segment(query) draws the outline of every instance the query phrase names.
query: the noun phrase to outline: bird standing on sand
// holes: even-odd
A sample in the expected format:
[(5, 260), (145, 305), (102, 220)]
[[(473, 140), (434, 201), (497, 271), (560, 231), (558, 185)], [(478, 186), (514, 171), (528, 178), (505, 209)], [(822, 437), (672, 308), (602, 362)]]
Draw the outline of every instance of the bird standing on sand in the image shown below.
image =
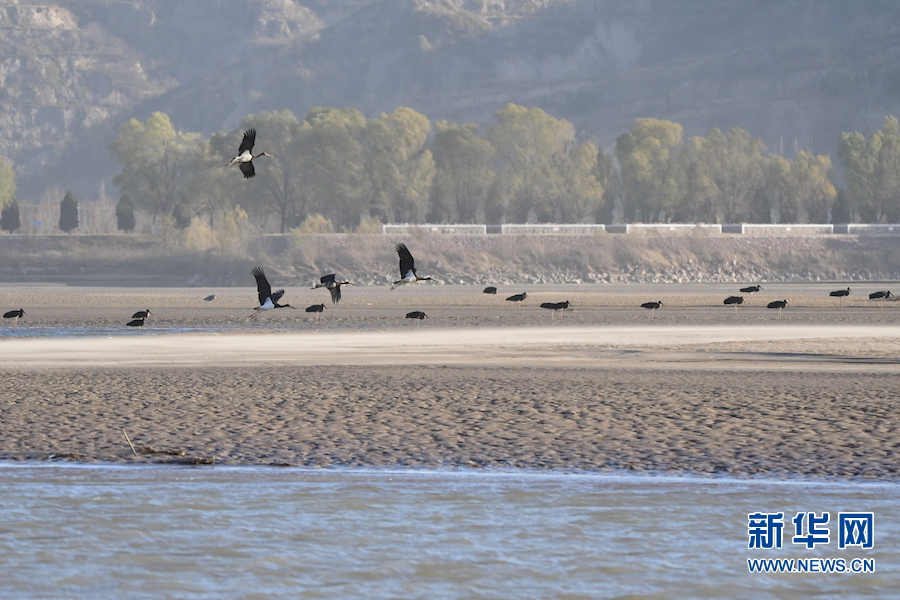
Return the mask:
[(736, 313), (737, 305), (743, 304), (744, 300), (742, 296), (729, 296), (724, 300), (723, 305), (734, 305)]
[(407, 313), (405, 319), (414, 319), (417, 327), (420, 321), (429, 317), (424, 311), (412, 311)]
[(883, 305), (883, 301), (889, 298), (893, 297), (891, 291), (880, 291), (874, 292), (869, 294), (869, 299), (874, 300), (878, 300), (880, 309)]
[(840, 297), (840, 306), (843, 307), (843, 299), (851, 293), (850, 287), (840, 290), (833, 291), (828, 295), (831, 297)]
[(244, 133), (237, 155), (226, 166), (238, 164), (239, 168), (243, 174), (244, 178), (251, 178), (255, 176), (255, 168), (252, 162), (255, 159), (263, 156), (268, 157), (273, 156), (265, 152), (254, 155), (252, 152), (256, 137), (256, 129), (247, 129)]
[(287, 304), (278, 304), (278, 300), (282, 297), (285, 292), (284, 288), (273, 292), (262, 268), (256, 267), (251, 271), (256, 280), (258, 292), (259, 306), (254, 309), (256, 312), (248, 318), (254, 318), (263, 311), (272, 309), (283, 308), (295, 308)]
[(399, 243), (395, 245), (395, 250), (399, 256), (399, 266), (401, 278), (393, 283), (390, 289), (392, 290), (404, 284), (413, 283), (420, 281), (432, 281), (432, 277), (422, 277), (418, 275), (414, 266), (414, 259), (407, 247), (404, 243)]
[(341, 282), (336, 280), (336, 274), (330, 274), (321, 277), (319, 281), (312, 289), (322, 288), (323, 287), (329, 290), (333, 304), (341, 304), (341, 293), (340, 286), (345, 285), (354, 285), (350, 282), (346, 281)]
[(315, 313), (316, 319), (318, 321), (320, 314), (324, 311), (326, 307), (324, 303), (321, 304), (313, 305), (306, 308), (305, 311), (308, 313)]
[(664, 305), (662, 301), (656, 301), (654, 302), (647, 302), (642, 304), (641, 307), (650, 310), (650, 319), (652, 319), (654, 314), (655, 310)]
[(126, 326), (130, 327), (134, 327), (140, 329), (144, 326), (145, 322), (145, 318), (138, 318), (126, 323)]
[[(752, 300), (752, 294), (757, 292), (761, 289), (761, 285), (756, 285), (754, 286), (745, 287), (740, 289), (740, 292), (749, 294)], [(749, 305), (749, 299), (748, 302)]]
[(145, 320), (152, 314), (150, 310), (151, 309), (145, 309), (147, 310), (139, 311), (134, 313), (131, 318), (134, 319), (140, 319)]
[(506, 298), (506, 301), (510, 301), (515, 303), (516, 310), (520, 307), (520, 303), (527, 298), (527, 293), (524, 292), (520, 294), (516, 294)]
[(484, 294), (490, 294), (495, 295), (497, 292), (497, 288), (492, 286), (488, 286), (490, 287), (486, 287), (483, 291)]
[(25, 313), (24, 309), (19, 309), (17, 310), (12, 310), (7, 312), (3, 314), (3, 318), (8, 319), (15, 319), (14, 324), (18, 327), (18, 322), (20, 318), (24, 317), (26, 313)]
[(560, 311), (569, 309), (568, 308), (573, 305), (568, 301), (552, 303), (554, 302), (546, 302), (541, 304), (540, 307), (551, 310), (551, 319), (553, 319), (558, 313), (560, 321), (562, 318), (562, 314)]
[(768, 309), (778, 309), (778, 316), (780, 319), (782, 309), (787, 306), (788, 303), (786, 299), (783, 300), (770, 302), (767, 306)]

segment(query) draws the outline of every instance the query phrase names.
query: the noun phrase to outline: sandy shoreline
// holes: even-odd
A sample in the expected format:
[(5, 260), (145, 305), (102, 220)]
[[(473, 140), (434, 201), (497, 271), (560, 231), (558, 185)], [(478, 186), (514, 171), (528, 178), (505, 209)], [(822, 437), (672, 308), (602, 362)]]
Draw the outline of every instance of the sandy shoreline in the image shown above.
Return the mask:
[[(193, 290), (167, 291), (168, 303), (159, 309), (158, 330), (108, 337), (9, 337), (10, 328), (0, 330), (0, 460), (70, 460), (128, 463), (177, 462), (314, 466), (551, 468), (596, 471), (619, 470), (897, 480), (900, 421), (895, 406), (900, 393), (900, 327), (894, 307), (856, 306), (833, 322), (821, 315), (839, 312), (793, 296), (798, 308), (779, 319), (758, 305), (742, 311), (703, 309), (692, 290), (665, 297), (669, 309), (650, 322), (645, 311), (634, 309), (632, 296), (582, 294), (579, 308), (554, 325), (534, 306), (519, 311), (490, 299), (434, 286), (403, 296), (380, 293), (332, 309), (333, 321), (326, 327), (294, 312), (229, 333), (171, 333), (165, 328), (219, 322), (221, 310), (239, 315), (244, 298), (235, 295), (232, 308), (206, 308)], [(30, 327), (62, 327), (67, 320), (86, 323), (112, 308), (123, 313), (133, 297), (113, 291), (80, 294), (67, 290), (25, 309), (36, 316)], [(411, 302), (437, 316), (417, 327), (394, 315)], [(139, 455), (134, 457), (122, 431), (127, 431)]]
[[(805, 476), (835, 478), (897, 479), (900, 441), (894, 399), (900, 396), (900, 383), (894, 375), (790, 372), (678, 371), (595, 369), (448, 367), (370, 367), (339, 366), (305, 367), (262, 367), (150, 368), (22, 371), (2, 380), (0, 394), (5, 400), (1, 410), (0, 460), (57, 459), (127, 463), (170, 462), (307, 466), (442, 467), (497, 467), (721, 473), (742, 476)], [(127, 431), (139, 455), (134, 457), (121, 431)]]

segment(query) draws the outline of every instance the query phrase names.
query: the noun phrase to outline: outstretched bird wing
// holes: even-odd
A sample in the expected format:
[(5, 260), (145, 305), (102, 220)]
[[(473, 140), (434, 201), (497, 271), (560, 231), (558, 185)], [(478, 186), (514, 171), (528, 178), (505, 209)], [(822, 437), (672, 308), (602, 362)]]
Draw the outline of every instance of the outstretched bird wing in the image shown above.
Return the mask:
[(394, 247), (399, 256), (399, 266), (401, 278), (405, 278), (410, 271), (414, 274), (416, 273), (414, 266), (414, 259), (405, 244), (399, 243)]
[(255, 176), (255, 168), (252, 162), (248, 161), (249, 162), (243, 162), (238, 165), (240, 170), (243, 174), (244, 178), (251, 178)]
[(251, 151), (255, 143), (256, 133), (256, 129), (247, 129), (244, 133), (238, 152), (238, 156), (242, 154), (246, 151)]
[(273, 303), (277, 303), (280, 298), (284, 295), (285, 291), (284, 289), (280, 289), (275, 291), (271, 293), (270, 297)]
[(320, 283), (323, 284), (333, 283), (335, 281), (336, 275), (337, 274), (330, 274), (328, 275), (322, 276), (320, 279)]
[(271, 295), (271, 287), (265, 276), (263, 269), (259, 267), (255, 267), (252, 271), (257, 283), (259, 302), (261, 307)]
[(340, 285), (329, 289), (331, 297), (333, 304), (341, 304), (341, 294)]

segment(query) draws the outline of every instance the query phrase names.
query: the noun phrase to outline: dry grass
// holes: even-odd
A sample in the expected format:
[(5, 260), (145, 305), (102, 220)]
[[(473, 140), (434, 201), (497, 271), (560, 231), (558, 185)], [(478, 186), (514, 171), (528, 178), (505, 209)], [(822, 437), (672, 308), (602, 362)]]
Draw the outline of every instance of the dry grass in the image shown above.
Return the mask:
[(383, 284), (397, 275), (397, 256), (392, 247), (400, 240), (408, 244), (420, 273), (447, 283), (548, 283), (581, 281), (643, 282), (740, 281), (793, 281), (900, 280), (900, 238), (835, 236), (786, 237), (710, 236), (684, 237), (644, 237), (606, 234), (589, 236), (455, 236), (420, 233), (397, 237), (374, 234), (291, 234), (282, 236), (272, 235), (254, 237), (246, 247), (228, 252), (215, 248), (199, 251), (166, 244), (156, 237), (133, 235), (110, 235), (0, 236), (0, 252), (6, 259), (0, 267), (0, 281), (15, 282), (39, 281), (75, 284), (196, 286), (213, 285), (246, 285), (249, 269), (261, 263), (284, 284), (306, 282), (332, 271), (354, 282)]

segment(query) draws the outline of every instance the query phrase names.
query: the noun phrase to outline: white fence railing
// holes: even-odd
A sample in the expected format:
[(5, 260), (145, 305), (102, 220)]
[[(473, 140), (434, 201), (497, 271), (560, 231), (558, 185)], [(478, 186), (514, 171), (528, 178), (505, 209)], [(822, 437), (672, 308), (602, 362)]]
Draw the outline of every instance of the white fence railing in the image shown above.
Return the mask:
[(415, 232), (426, 232), (443, 234), (476, 235), (495, 233), (511, 235), (588, 235), (602, 233), (653, 236), (688, 236), (726, 234), (737, 234), (761, 236), (796, 236), (841, 234), (858, 235), (900, 235), (900, 224), (725, 224), (649, 224), (633, 223), (612, 225), (596, 224), (510, 224), (496, 225), (464, 224), (399, 224), (383, 225), (383, 234), (407, 234)]
[(383, 234), (408, 234), (417, 231), (423, 231), (432, 233), (466, 235), (480, 235), (488, 233), (486, 225), (472, 224), (389, 224), (383, 226)]

